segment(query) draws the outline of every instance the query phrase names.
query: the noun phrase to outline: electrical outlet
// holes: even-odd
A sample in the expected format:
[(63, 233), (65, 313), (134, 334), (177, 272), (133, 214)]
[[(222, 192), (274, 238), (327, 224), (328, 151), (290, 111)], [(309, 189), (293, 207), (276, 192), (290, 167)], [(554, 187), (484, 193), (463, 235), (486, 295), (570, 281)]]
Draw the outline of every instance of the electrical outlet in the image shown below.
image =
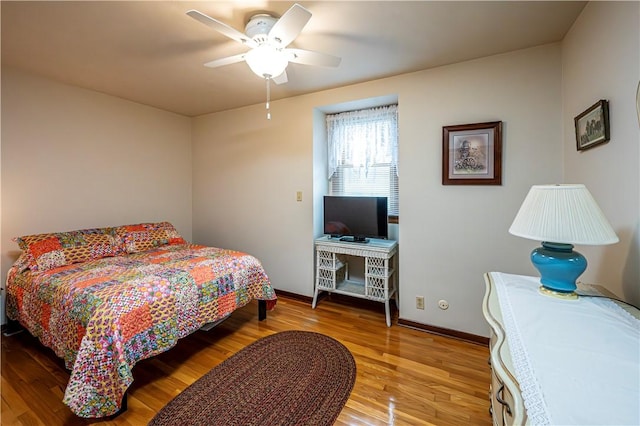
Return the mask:
[(424, 297), (422, 296), (416, 296), (416, 309), (424, 310)]
[(449, 303), (445, 300), (439, 300), (438, 303), (439, 308), (443, 310), (445, 310), (449, 308)]

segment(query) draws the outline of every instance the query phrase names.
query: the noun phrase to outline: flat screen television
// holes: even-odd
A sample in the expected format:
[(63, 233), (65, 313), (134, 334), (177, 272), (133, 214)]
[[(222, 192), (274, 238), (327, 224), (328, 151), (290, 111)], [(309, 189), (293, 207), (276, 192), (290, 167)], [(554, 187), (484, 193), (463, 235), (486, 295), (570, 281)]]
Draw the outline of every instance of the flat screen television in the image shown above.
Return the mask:
[(324, 234), (339, 238), (344, 241), (365, 242), (370, 238), (388, 239), (387, 197), (363, 196), (324, 196)]

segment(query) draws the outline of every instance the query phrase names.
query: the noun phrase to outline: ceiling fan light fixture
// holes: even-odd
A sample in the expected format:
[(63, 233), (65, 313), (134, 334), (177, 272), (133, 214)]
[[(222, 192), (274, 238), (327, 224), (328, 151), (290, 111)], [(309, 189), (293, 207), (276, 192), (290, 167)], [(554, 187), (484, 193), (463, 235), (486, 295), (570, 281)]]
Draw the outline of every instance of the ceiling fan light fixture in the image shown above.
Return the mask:
[(264, 79), (266, 86), (266, 99), (267, 119), (271, 119), (270, 108), (270, 87), (272, 79), (277, 84), (284, 84), (289, 80), (286, 71), (289, 62), (307, 65), (315, 65), (335, 67), (340, 63), (340, 58), (312, 51), (291, 48), (287, 47), (300, 33), (311, 17), (311, 13), (302, 6), (296, 3), (287, 10), (279, 19), (265, 13), (259, 13), (251, 17), (245, 28), (245, 34), (224, 23), (195, 10), (188, 10), (187, 15), (210, 27), (229, 38), (251, 48), (248, 52), (208, 62), (203, 65), (212, 68), (236, 63), (244, 60), (255, 74)]
[(286, 55), (281, 49), (277, 49), (269, 45), (260, 45), (246, 53), (245, 60), (253, 72), (261, 78), (273, 78), (282, 74), (285, 70), (288, 64), (288, 60)]

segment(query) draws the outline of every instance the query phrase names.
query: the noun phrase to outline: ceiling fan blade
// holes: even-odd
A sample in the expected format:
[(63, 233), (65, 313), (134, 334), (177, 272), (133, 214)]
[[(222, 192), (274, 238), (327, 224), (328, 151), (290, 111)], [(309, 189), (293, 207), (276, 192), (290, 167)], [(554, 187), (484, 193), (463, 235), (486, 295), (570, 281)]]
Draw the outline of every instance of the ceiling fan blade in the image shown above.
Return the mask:
[(257, 46), (255, 42), (246, 35), (222, 22), (208, 16), (196, 10), (190, 10), (186, 13), (191, 17), (230, 38), (252, 48)]
[(341, 63), (341, 58), (331, 55), (323, 53), (300, 49), (288, 48), (284, 50), (290, 62), (308, 65), (330, 67), (336, 67)]
[(287, 83), (288, 81), (288, 77), (286, 71), (286, 70), (278, 76), (274, 78), (272, 78), (272, 81), (278, 85)]
[(290, 44), (300, 33), (311, 17), (313, 15), (307, 9), (296, 3), (282, 15), (282, 16), (273, 26), (269, 33), (269, 37), (277, 41), (284, 47)]
[(226, 65), (237, 63), (245, 60), (245, 53), (240, 54), (211, 61), (204, 64), (205, 67), (214, 68)]

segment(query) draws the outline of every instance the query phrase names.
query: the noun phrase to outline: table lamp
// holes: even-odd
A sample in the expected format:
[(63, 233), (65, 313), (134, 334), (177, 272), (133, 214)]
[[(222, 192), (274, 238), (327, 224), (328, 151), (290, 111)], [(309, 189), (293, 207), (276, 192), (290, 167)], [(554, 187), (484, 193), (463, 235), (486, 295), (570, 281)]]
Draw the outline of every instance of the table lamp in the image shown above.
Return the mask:
[(532, 250), (531, 261), (540, 274), (541, 293), (567, 299), (578, 299), (575, 291), (577, 278), (586, 270), (587, 262), (583, 255), (573, 250), (573, 244), (596, 245), (616, 244), (619, 240), (603, 213), (586, 187), (581, 184), (558, 184), (554, 185), (534, 185), (528, 193), (509, 230), (513, 235), (542, 242), (542, 246)]

